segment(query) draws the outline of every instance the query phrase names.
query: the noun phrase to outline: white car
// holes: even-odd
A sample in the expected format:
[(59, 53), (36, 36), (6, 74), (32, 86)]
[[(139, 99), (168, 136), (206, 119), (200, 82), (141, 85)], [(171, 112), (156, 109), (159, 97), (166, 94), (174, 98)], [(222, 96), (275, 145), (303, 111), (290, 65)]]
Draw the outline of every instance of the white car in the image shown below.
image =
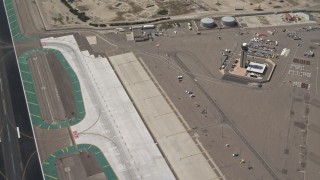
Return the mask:
[(232, 156), (234, 157), (238, 157), (239, 155), (239, 153), (233, 153)]

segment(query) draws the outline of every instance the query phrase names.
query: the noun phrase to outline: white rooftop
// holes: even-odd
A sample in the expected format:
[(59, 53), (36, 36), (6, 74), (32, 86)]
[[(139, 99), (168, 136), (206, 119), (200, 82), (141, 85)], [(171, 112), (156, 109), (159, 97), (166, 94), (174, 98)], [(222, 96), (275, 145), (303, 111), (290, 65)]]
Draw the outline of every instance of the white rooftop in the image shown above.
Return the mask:
[(44, 47), (59, 50), (64, 56), (77, 75), (80, 83), (83, 98), (86, 112), (85, 118), (78, 124), (71, 127), (73, 131), (79, 132), (79, 137), (75, 139), (77, 144), (92, 144), (98, 147), (103, 153), (111, 165), (119, 179), (137, 179), (166, 180), (175, 179), (163, 157), (132, 103), (123, 87), (106, 58), (95, 58), (86, 51), (80, 51), (73, 35), (63, 37), (42, 39), (41, 41)]
[(252, 72), (262, 74), (264, 73), (266, 66), (267, 65), (259, 63), (251, 62), (250, 62), (246, 70), (249, 72)]

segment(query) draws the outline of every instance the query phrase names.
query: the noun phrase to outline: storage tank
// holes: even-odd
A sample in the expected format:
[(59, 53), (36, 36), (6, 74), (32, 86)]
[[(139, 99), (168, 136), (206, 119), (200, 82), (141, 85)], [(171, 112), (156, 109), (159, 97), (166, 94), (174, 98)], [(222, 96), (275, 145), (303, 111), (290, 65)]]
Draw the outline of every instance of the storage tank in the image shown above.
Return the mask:
[(211, 18), (203, 18), (202, 20), (201, 18), (200, 24), (202, 27), (209, 28), (214, 28), (215, 27), (215, 23), (213, 19)]
[(228, 16), (224, 16), (223, 18), (222, 16), (222, 21), (223, 25), (228, 26), (230, 27), (238, 25), (237, 24), (237, 23), (234, 17)]

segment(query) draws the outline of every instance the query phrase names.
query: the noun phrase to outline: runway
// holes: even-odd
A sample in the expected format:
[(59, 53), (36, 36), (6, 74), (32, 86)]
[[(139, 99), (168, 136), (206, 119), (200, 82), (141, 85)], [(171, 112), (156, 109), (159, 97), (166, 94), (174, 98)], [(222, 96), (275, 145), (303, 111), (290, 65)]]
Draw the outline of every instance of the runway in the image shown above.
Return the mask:
[[(0, 163), (0, 179), (18, 180), (23, 179), (42, 179), (42, 173), (41, 175), (40, 164), (37, 155), (31, 127), (25, 102), (19, 74), (13, 48), (0, 48), (0, 139), (1, 137), (0, 146), (0, 159), (3, 159)], [(12, 43), (6, 17), (3, 5), (3, 0), (0, 3), (0, 22), (2, 22), (1, 26), (0, 35), (1, 45), (8, 47), (12, 45)], [(17, 127), (19, 127), (20, 139), (18, 134)]]
[(8, 96), (5, 95), (7, 94), (4, 90), (6, 74), (5, 69), (3, 64), (5, 59), (5, 57), (9, 57), (9, 55), (13, 53), (9, 53), (5, 55), (1, 62), (1, 67), (0, 84), (1, 88), (0, 97), (1, 102), (0, 115), (0, 122), (2, 125), (1, 138), (1, 142), (3, 158), (3, 162), (5, 162), (4, 167), (4, 173), (7, 179), (13, 179), (20, 180), (22, 176), (22, 170), (20, 166), (21, 157), (20, 157), (18, 137), (17, 132), (15, 128), (15, 123), (10, 120), (14, 119), (12, 117), (12, 113), (8, 112), (9, 111), (8, 107), (9, 103)]
[[(8, 55), (1, 59), (0, 66), (1, 71), (0, 78), (0, 102), (1, 100), (0, 109), (0, 118), (1, 140), (2, 156), (4, 160), (3, 168), (1, 170), (7, 179), (13, 179), (18, 180), (23, 178), (26, 179), (42, 179), (39, 161), (37, 154), (27, 110), (22, 89), (14, 54), (13, 54), (12, 50)], [(18, 136), (17, 127), (19, 127), (20, 139)]]

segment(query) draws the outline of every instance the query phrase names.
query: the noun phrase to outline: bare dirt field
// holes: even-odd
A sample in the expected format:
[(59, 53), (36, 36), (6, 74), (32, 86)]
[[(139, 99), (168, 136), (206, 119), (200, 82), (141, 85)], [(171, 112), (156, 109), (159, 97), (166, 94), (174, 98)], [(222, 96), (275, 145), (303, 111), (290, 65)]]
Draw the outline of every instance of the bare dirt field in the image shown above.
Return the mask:
[[(72, 0), (70, 4), (73, 7), (79, 9), (79, 11), (84, 12), (91, 18), (90, 21), (98, 23), (101, 22), (124, 21), (135, 21), (155, 18), (168, 15), (170, 16), (194, 13), (206, 11), (229, 12), (249, 12), (256, 11), (255, 9), (259, 8), (263, 11), (277, 11), (286, 9), (311, 7), (320, 4), (320, 0), (284, 0), (284, 2), (280, 2), (276, 0), (269, 0), (265, 1), (261, 0), (225, 0), (221, 1), (217, 0), (144, 0), (125, 0), (121, 1), (111, 0)], [(68, 9), (60, 1), (46, 0), (40, 1), (42, 2), (37, 1), (40, 7), (43, 7), (47, 19), (51, 25), (56, 25), (79, 24), (80, 22), (77, 17), (70, 13)]]
[(36, 1), (37, 4), (38, 2), (38, 7), (41, 9), (43, 9), (42, 14), (46, 19), (50, 25), (56, 26), (61, 25), (69, 25), (80, 24), (81, 22), (78, 18), (71, 13), (70, 13), (68, 9), (64, 4), (59, 1), (47, 0), (43, 1)]

